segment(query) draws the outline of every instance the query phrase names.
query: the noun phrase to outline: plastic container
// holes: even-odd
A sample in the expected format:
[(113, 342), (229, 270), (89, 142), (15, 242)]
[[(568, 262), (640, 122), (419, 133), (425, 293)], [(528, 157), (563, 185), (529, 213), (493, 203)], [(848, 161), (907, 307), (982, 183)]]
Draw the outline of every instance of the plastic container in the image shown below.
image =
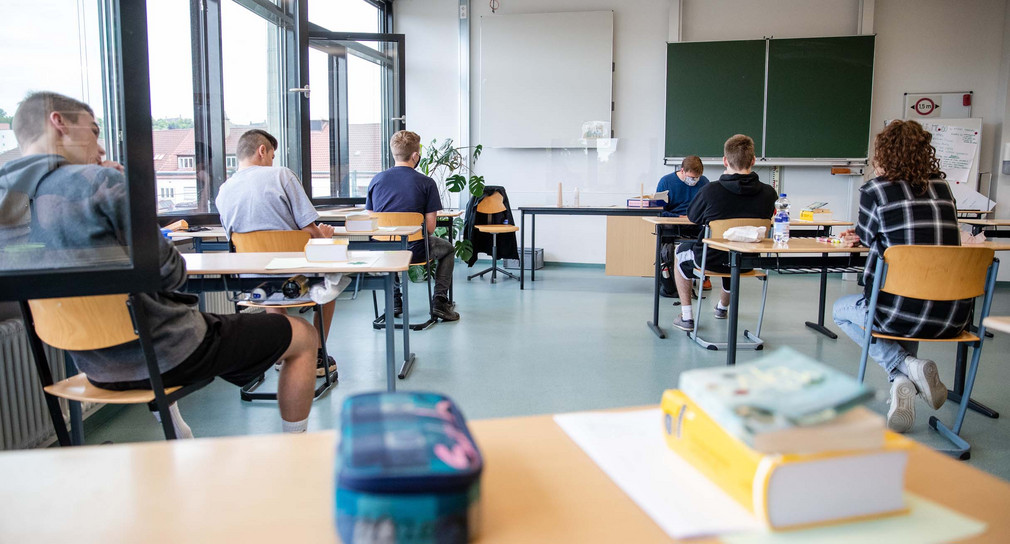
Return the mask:
[(371, 542), (424, 543), (446, 543), (465, 542), (477, 536), (479, 518), (480, 476), (483, 466), (483, 459), (468, 430), (462, 414), (449, 398), (435, 392), (360, 393), (346, 399), (342, 407), (341, 438), (338, 448), (338, 466), (335, 513), (340, 539), (347, 544)]
[(776, 244), (789, 242), (789, 214), (790, 204), (786, 194), (782, 193), (775, 203), (776, 210), (773, 221), (773, 240)]

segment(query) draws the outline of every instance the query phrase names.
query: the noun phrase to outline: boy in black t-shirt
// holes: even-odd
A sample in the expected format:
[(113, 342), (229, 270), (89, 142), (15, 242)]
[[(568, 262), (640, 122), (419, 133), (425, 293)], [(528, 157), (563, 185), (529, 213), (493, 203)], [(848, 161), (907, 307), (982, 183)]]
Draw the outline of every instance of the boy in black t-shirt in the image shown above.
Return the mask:
[[(751, 171), (756, 159), (753, 140), (747, 136), (738, 134), (726, 140), (723, 161), (726, 171), (718, 180), (710, 183), (701, 189), (691, 203), (687, 214), (690, 221), (698, 225), (705, 225), (714, 220), (744, 218), (759, 218), (768, 219), (772, 217), (777, 194), (772, 187), (761, 182), (757, 174)], [(694, 329), (694, 317), (691, 302), (691, 280), (694, 268), (699, 267), (703, 250), (702, 235), (695, 241), (681, 243), (676, 252), (675, 280), (681, 303), (681, 315), (674, 319), (673, 326), (689, 332)], [(719, 272), (729, 272), (726, 252), (708, 249), (705, 269)], [(729, 300), (729, 278), (724, 278), (722, 291), (714, 312), (716, 318), (726, 319)]]

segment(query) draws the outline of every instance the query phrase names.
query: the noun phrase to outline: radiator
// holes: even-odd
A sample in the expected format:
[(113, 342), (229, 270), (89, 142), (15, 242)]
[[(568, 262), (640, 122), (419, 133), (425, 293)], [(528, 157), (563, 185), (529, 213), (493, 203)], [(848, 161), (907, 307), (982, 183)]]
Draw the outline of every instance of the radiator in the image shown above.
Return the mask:
[[(24, 326), (20, 319), (0, 321), (0, 450), (23, 449), (45, 445), (55, 440), (55, 436)], [(54, 380), (60, 380), (66, 377), (64, 351), (44, 346)], [(82, 408), (85, 418), (102, 405), (85, 402)], [(59, 399), (65, 418), (69, 417), (67, 400)]]
[(229, 292), (207, 292), (202, 294), (204, 305), (204, 311), (209, 313), (220, 314), (235, 314), (235, 303), (228, 299)]

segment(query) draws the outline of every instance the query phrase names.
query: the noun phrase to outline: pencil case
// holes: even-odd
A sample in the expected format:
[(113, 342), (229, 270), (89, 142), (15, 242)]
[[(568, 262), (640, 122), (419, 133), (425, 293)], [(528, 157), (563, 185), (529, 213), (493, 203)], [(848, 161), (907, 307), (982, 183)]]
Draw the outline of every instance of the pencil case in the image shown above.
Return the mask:
[(440, 394), (419, 392), (357, 394), (347, 398), (343, 403), (337, 465), (335, 515), (340, 539), (346, 543), (397, 542), (402, 543), (463, 543), (477, 536), (480, 504), (480, 477), (484, 461), (471, 436), (462, 413), (451, 399)]

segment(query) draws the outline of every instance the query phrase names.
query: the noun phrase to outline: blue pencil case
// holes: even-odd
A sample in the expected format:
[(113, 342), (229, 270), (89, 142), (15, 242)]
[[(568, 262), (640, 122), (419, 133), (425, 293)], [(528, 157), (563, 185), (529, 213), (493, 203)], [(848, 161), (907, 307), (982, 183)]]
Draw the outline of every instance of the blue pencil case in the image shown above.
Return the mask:
[(470, 434), (461, 411), (449, 398), (435, 393), (399, 392), (358, 394), (345, 399), (342, 410), (341, 433), (337, 456), (336, 522), (340, 537), (346, 543), (396, 542), (401, 543), (463, 543), (476, 536), (479, 518), (480, 476), (483, 466), (483, 459)]

